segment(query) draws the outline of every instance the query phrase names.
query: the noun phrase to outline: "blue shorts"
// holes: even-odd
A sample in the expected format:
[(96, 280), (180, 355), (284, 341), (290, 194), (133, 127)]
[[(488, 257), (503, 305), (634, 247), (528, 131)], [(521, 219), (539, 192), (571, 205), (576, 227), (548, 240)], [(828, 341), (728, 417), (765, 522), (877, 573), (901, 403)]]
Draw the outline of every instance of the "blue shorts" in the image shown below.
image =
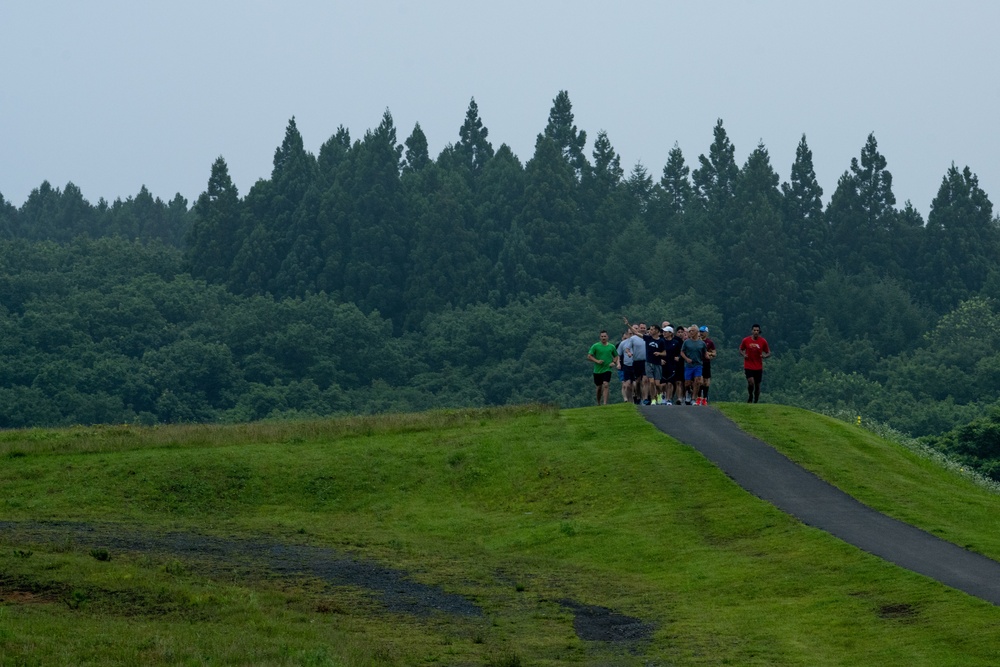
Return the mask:
[(689, 366), (691, 367), (686, 366), (684, 370), (684, 375), (685, 381), (692, 381), (696, 378), (702, 377), (703, 372), (703, 368), (701, 365)]

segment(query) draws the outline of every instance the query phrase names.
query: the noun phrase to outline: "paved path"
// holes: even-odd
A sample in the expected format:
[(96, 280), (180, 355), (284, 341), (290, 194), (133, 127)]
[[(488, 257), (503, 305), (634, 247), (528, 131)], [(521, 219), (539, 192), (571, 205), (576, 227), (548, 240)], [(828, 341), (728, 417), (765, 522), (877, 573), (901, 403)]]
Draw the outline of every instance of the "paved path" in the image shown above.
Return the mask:
[(719, 411), (711, 407), (685, 406), (645, 406), (639, 408), (644, 417), (662, 431), (697, 450), (745, 489), (808, 525), (818, 528), (883, 559), (1000, 606), (1000, 563), (969, 551), (914, 527), (873, 510), (793, 462), (770, 446), (746, 434)]

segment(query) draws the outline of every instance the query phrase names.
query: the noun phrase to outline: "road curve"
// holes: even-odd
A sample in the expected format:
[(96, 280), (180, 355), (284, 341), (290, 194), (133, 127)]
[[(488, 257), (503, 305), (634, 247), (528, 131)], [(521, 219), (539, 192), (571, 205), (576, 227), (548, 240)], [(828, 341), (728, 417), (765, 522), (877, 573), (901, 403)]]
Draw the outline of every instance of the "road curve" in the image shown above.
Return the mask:
[(747, 434), (718, 410), (711, 407), (687, 406), (640, 406), (640, 413), (661, 431), (698, 451), (746, 490), (809, 525), (825, 531), (871, 554), (964, 592), (1000, 606), (1000, 564), (870, 508), (796, 464), (769, 445)]

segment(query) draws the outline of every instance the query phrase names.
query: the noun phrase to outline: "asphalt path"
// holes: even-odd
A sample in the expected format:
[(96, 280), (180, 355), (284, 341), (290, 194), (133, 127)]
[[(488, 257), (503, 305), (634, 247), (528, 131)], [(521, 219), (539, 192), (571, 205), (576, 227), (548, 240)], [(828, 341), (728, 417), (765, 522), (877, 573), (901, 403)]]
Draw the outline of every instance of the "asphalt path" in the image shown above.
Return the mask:
[(697, 450), (743, 488), (806, 524), (823, 530), (865, 551), (897, 565), (1000, 606), (1000, 563), (941, 539), (927, 532), (873, 510), (790, 460), (772, 447), (740, 430), (737, 425), (711, 406), (639, 406), (642, 415), (664, 433)]

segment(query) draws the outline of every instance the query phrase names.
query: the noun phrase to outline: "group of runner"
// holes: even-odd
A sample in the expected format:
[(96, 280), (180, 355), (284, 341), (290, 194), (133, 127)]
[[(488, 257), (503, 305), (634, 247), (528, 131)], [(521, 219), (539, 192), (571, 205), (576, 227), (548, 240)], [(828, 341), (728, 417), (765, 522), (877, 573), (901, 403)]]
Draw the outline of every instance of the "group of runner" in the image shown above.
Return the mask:
[[(710, 339), (708, 326), (673, 327), (666, 319), (661, 325), (631, 324), (623, 317), (626, 329), (617, 344), (611, 342), (607, 331), (600, 331), (600, 340), (590, 347), (587, 357), (594, 365), (593, 372), (597, 404), (608, 404), (612, 368), (617, 370), (621, 382), (622, 400), (647, 405), (707, 405), (712, 376), (711, 367), (717, 353), (715, 343)], [(760, 324), (753, 324), (750, 335), (741, 340), (739, 351), (744, 361), (744, 372), (747, 379), (748, 403), (759, 402), (763, 370), (763, 359), (770, 356), (769, 344), (760, 334)]]

